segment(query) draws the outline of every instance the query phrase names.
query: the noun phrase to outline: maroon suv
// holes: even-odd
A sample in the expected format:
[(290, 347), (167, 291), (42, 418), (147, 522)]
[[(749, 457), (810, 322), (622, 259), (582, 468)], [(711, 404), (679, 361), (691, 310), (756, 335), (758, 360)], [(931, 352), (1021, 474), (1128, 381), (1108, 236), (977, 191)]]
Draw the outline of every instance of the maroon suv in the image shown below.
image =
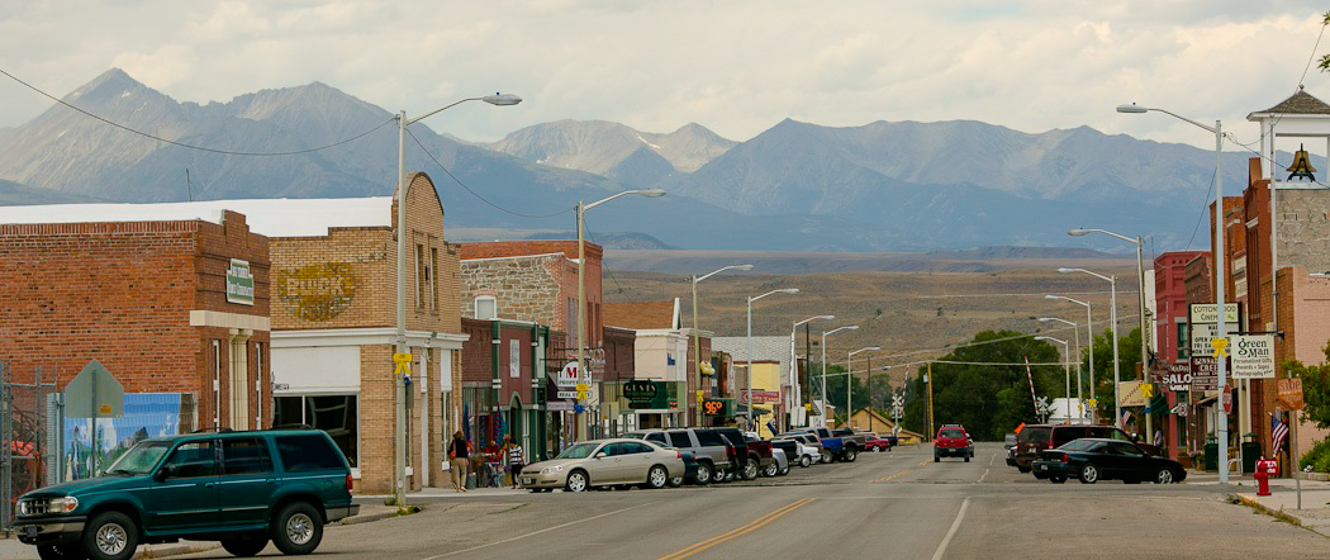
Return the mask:
[(969, 462), (974, 455), (974, 449), (973, 442), (963, 426), (956, 424), (944, 424), (939, 430), (934, 440), (934, 462), (939, 462), (941, 457), (963, 457), (965, 462)]

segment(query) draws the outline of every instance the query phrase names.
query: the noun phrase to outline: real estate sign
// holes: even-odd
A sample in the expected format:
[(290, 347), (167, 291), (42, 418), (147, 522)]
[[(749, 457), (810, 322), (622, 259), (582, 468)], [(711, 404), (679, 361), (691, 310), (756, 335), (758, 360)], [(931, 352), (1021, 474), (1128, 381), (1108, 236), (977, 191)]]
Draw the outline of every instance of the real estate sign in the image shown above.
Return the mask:
[(254, 306), (254, 280), (250, 270), (250, 266), (247, 261), (231, 258), (229, 267), (226, 273), (226, 294), (227, 302)]
[(1274, 337), (1268, 334), (1261, 335), (1237, 335), (1232, 337), (1233, 343), (1230, 348), (1230, 353), (1232, 368), (1232, 378), (1237, 379), (1273, 379), (1275, 375), (1275, 365), (1273, 349)]

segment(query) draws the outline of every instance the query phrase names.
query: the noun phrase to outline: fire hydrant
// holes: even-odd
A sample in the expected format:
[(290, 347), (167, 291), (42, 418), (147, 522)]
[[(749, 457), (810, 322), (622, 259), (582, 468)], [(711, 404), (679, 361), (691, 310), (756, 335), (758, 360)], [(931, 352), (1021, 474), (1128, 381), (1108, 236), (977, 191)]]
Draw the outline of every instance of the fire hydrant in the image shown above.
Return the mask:
[(1258, 482), (1258, 489), (1257, 496), (1270, 496), (1269, 478), (1278, 474), (1278, 464), (1277, 460), (1267, 460), (1263, 458), (1256, 462), (1255, 471), (1253, 475)]

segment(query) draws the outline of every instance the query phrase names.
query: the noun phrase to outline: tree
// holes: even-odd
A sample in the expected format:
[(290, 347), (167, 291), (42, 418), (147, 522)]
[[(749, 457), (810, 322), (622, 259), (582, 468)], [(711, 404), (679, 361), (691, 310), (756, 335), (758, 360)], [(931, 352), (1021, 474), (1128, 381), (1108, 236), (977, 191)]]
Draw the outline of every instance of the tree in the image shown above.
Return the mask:
[[(1034, 340), (1031, 336), (1012, 331), (985, 331), (975, 336), (972, 342), (942, 357), (939, 361), (962, 362), (967, 364), (949, 364), (935, 363), (932, 368), (933, 378), (934, 428), (945, 423), (961, 423), (976, 440), (997, 441), (1020, 424), (1037, 422), (1029, 384), (1032, 376), (1036, 393), (1042, 396), (1064, 396), (1064, 369), (1059, 366), (1033, 366), (1028, 378), (1024, 364), (1027, 357), (1031, 363), (1054, 363), (1060, 361), (1059, 349), (1046, 342)], [(928, 412), (928, 388), (925, 380), (926, 366), (908, 381), (905, 425), (910, 429), (922, 433), (927, 432)]]
[(1288, 376), (1302, 379), (1304, 402), (1303, 416), (1307, 419), (1316, 422), (1317, 426), (1323, 429), (1330, 428), (1330, 342), (1322, 349), (1327, 361), (1318, 366), (1306, 366), (1299, 361), (1290, 359), (1284, 362), (1284, 368)]

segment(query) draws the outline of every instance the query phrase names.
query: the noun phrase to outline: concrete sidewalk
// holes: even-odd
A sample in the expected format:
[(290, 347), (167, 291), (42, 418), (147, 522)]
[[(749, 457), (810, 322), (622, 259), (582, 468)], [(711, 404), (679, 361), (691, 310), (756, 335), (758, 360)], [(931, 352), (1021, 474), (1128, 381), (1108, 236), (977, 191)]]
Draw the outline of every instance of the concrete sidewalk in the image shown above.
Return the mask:
[(1271, 496), (1257, 496), (1256, 482), (1249, 477), (1244, 477), (1242, 491), (1237, 493), (1237, 498), (1246, 504), (1273, 514), (1282, 513), (1302, 526), (1325, 536), (1330, 536), (1330, 482), (1307, 480), (1301, 482), (1302, 492), (1301, 509), (1298, 508), (1298, 499), (1294, 479), (1275, 479), (1270, 482)]
[[(496, 497), (520, 496), (529, 494), (531, 490), (506, 488), (473, 488), (464, 493), (458, 492), (451, 488), (425, 488), (419, 491), (407, 494), (407, 503), (420, 500), (431, 501), (458, 498)], [(354, 497), (358, 503), (383, 505), (384, 501), (394, 497), (391, 495), (358, 495)]]

